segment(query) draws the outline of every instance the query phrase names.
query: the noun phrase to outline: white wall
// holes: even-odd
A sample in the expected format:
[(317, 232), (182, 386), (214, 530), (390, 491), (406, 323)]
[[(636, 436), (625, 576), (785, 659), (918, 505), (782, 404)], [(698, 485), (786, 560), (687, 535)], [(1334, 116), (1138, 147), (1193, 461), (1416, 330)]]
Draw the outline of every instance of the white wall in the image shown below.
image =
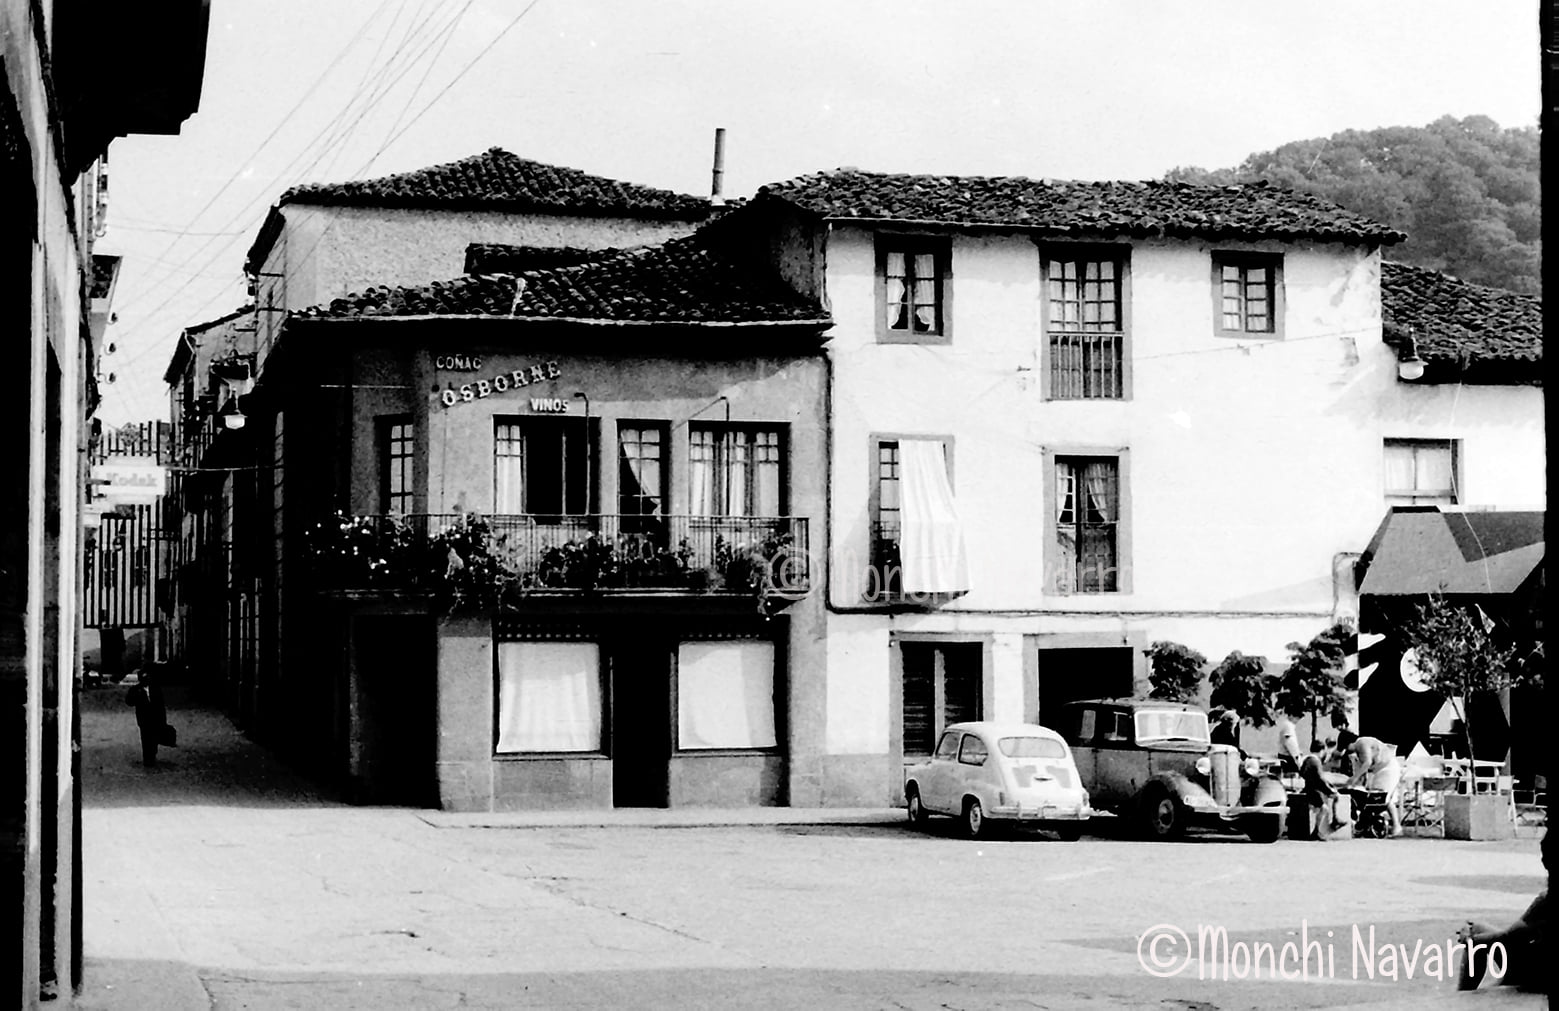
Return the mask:
[[(860, 607), (869, 547), (872, 434), (951, 436), (955, 487), (970, 555), (973, 590), (929, 615), (830, 614), (828, 751), (835, 753), (882, 752), (889, 744), (889, 629), (993, 634), (994, 696), (986, 700), (987, 716), (1009, 720), (1023, 716), (1023, 634), (1077, 632), (1183, 641), (1216, 662), (1235, 649), (1286, 664), (1288, 641), (1305, 641), (1331, 623), (1336, 603), (1333, 570), (1338, 555), (1361, 551), (1384, 516), (1382, 439), (1389, 437), (1446, 437), (1462, 439), (1466, 504), (1542, 505), (1545, 479), (1541, 389), (1523, 387), (1411, 388), (1397, 379), (1395, 353), (1381, 341), (1378, 254), (1343, 244), (1219, 244), (1215, 248), (1283, 250), (1286, 311), (1280, 340), (1233, 339), (1215, 336), (1209, 244), (1155, 240), (1132, 242), (1128, 400), (1044, 402), (1041, 392), (1042, 295), (1037, 247), (1028, 236), (953, 236), (952, 342), (944, 345), (878, 344), (874, 243), (870, 231), (837, 225), (829, 233), (826, 263), (834, 367), (830, 603), (839, 609)], [(1130, 593), (1050, 594), (1044, 583), (1046, 450), (1127, 451)]]

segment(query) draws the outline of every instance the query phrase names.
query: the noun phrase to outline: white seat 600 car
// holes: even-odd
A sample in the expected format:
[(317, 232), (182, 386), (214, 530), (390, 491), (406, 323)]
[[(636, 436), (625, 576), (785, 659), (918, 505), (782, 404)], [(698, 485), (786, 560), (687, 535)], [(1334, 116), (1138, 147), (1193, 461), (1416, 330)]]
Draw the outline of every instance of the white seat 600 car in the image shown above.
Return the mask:
[(1058, 733), (1036, 724), (980, 722), (954, 724), (945, 729), (930, 760), (905, 768), (905, 793), (910, 821), (922, 825), (932, 813), (959, 817), (970, 838), (986, 836), (993, 822), (1049, 829), (1067, 841), (1077, 839), (1092, 813), (1089, 797), (1081, 782), (1068, 745)]

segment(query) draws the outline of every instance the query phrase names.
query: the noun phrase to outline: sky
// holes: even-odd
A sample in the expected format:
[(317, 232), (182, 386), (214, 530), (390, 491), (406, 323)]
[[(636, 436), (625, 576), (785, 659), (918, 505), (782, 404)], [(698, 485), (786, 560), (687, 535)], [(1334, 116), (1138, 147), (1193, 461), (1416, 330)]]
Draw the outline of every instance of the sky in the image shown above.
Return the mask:
[(765, 183), (843, 166), (882, 171), (1088, 179), (1148, 179), (1176, 166), (1227, 167), (1293, 140), (1481, 113), (1506, 127), (1536, 125), (1540, 108), (1539, 0), (742, 0), (213, 0), (201, 107), (177, 136), (120, 138), (109, 149), (108, 230), (94, 250), (124, 257), (99, 377), (114, 375), (97, 415), (109, 424), (168, 416), (164, 372), (182, 328), (216, 318), (244, 304), (243, 258), (270, 206), (292, 184), (371, 178), (461, 159), (497, 146), (526, 158), (688, 193), (709, 193), (714, 130), (726, 128), (725, 194), (745, 197)]

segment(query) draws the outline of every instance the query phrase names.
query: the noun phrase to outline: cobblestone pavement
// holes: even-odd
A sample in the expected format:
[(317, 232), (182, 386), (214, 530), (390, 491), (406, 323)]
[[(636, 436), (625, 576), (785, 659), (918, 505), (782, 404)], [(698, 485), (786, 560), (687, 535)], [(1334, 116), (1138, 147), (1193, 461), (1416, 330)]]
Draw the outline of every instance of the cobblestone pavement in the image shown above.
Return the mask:
[[(1478, 844), (1419, 839), (1259, 845), (1215, 835), (1167, 845), (1097, 837), (1070, 844), (1035, 836), (975, 844), (956, 838), (950, 822), (925, 833), (857, 813), (842, 824), (657, 827), (653, 824), (593, 825), (450, 818), (428, 812), (342, 806), (271, 760), (217, 714), (170, 699), (183, 744), (161, 769), (141, 769), (133, 720), (118, 688), (88, 692), (83, 711), (87, 976), (78, 1006), (107, 1009), (260, 1008), (1010, 1008), (1537, 1007), (1542, 1000), (1506, 987), (1458, 995), (1445, 974), (1443, 946), (1467, 917), (1502, 923), (1518, 914), (1542, 884), (1536, 840)], [(1169, 979), (1149, 975), (1139, 959), (1139, 936), (1160, 923), (1184, 930), (1194, 950), (1201, 927), (1227, 929), (1231, 979), (1219, 944)], [(1273, 979), (1269, 966), (1287, 942), (1310, 954), (1307, 979)], [(1177, 966), (1183, 953), (1172, 934), (1141, 949)], [(1239, 980), (1240, 951), (1263, 945), (1258, 979)]]

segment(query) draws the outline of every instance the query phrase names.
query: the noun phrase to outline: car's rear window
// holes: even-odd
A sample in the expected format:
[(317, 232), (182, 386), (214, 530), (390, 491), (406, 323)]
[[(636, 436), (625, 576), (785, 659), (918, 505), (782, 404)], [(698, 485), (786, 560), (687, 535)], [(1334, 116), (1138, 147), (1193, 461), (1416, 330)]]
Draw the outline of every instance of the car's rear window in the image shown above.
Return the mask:
[(1013, 737), (1001, 737), (997, 742), (1001, 753), (1008, 758), (1062, 758), (1066, 754), (1062, 743), (1050, 738), (1034, 736)]

